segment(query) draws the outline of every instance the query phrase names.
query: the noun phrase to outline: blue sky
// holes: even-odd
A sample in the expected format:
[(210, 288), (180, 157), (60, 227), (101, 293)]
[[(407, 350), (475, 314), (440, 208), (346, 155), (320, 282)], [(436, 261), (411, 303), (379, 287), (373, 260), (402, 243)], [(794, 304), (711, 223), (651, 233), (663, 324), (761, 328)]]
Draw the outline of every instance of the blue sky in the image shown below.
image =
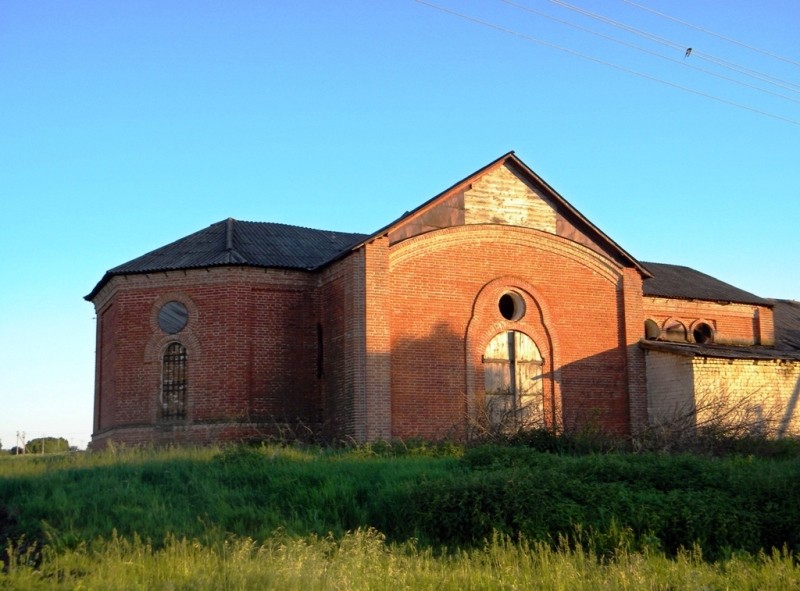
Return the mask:
[(800, 299), (800, 257), (797, 246), (800, 192), (800, 5), (794, 0), (604, 0), (490, 0), (292, 1), (99, 1), (3, 0), (0, 4), (0, 271), (0, 439), (5, 449), (15, 444), (16, 434), (62, 436), (83, 448), (91, 436), (94, 380), (94, 309), (82, 299), (108, 269), (227, 217), (345, 231), (372, 232), (511, 149), (586, 216), (639, 260), (688, 265), (764, 297)]

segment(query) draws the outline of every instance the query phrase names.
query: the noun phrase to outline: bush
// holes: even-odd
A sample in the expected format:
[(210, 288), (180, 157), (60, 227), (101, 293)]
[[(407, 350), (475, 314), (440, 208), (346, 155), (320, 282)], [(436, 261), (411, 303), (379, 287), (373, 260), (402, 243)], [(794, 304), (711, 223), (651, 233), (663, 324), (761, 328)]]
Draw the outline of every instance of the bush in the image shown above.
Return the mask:
[(70, 448), (68, 441), (64, 438), (46, 437), (29, 440), (25, 446), (25, 453), (33, 454), (34, 453), (38, 454), (61, 453), (68, 452)]

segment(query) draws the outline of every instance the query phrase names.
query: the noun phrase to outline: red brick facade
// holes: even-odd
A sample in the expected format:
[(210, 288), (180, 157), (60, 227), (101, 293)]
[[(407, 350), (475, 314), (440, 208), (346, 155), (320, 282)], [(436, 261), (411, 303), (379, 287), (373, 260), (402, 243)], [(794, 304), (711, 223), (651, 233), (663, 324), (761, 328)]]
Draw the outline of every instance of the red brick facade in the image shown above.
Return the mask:
[[(720, 310), (708, 305), (642, 297), (642, 283), (648, 272), (583, 217), (512, 155), (492, 163), (388, 228), (357, 244), (349, 253), (315, 270), (284, 270), (234, 265), (111, 276), (91, 298), (98, 312), (94, 444), (100, 447), (110, 441), (130, 443), (200, 443), (265, 437), (285, 428), (360, 440), (418, 437), (468, 437), (483, 409), (485, 392), (484, 355), (492, 339), (508, 330), (528, 336), (541, 354), (542, 418), (548, 426), (572, 428), (591, 423), (617, 435), (634, 432), (647, 422), (644, 354), (638, 346), (646, 317), (663, 323), (674, 315), (686, 323), (703, 318), (726, 338), (768, 341), (772, 333), (770, 309)], [(164, 351), (175, 341), (186, 349), (185, 417), (164, 421), (161, 410)], [(185, 327), (170, 335), (159, 326), (158, 313), (167, 302), (181, 302), (188, 313)], [(510, 319), (498, 305), (504, 294), (512, 294), (517, 308)]]

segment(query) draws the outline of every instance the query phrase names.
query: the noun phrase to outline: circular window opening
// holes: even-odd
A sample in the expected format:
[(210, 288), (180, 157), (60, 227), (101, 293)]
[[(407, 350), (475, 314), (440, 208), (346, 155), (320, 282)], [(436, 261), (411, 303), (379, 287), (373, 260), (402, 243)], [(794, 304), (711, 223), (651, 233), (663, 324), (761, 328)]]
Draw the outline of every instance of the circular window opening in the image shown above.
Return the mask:
[(713, 331), (712, 327), (708, 324), (703, 322), (699, 322), (693, 329), (692, 334), (695, 342), (699, 344), (703, 344), (710, 343), (713, 338)]
[(161, 330), (169, 334), (174, 334), (180, 331), (186, 326), (188, 319), (188, 311), (183, 303), (176, 301), (170, 301), (160, 308), (158, 315), (158, 324)]
[(525, 304), (523, 298), (517, 293), (513, 292), (509, 292), (502, 295), (499, 300), (498, 306), (501, 316), (507, 320), (514, 321), (518, 321), (524, 316), (525, 310)]
[(658, 339), (661, 333), (661, 330), (659, 326), (655, 321), (651, 319), (647, 319), (644, 324), (645, 332), (645, 338), (648, 340), (654, 340)]

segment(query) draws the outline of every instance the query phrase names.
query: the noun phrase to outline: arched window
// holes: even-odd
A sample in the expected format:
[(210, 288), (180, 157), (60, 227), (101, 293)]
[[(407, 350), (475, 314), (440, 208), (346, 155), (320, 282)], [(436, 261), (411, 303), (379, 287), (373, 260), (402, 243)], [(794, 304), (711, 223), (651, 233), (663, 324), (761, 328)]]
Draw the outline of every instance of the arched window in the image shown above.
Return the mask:
[(496, 335), (487, 346), (483, 358), (487, 419), (494, 428), (509, 429), (543, 426), (543, 405), (542, 372), (543, 362), (539, 349), (530, 337), (518, 331), (508, 331)]
[(661, 329), (655, 321), (651, 319), (645, 319), (645, 338), (648, 340), (655, 340), (659, 338), (661, 334)]
[(687, 342), (687, 331), (685, 326), (680, 320), (670, 319), (665, 322), (662, 331), (662, 339), (673, 342)]
[(187, 355), (186, 348), (178, 342), (172, 342), (166, 348), (162, 362), (162, 378), (160, 408), (160, 417), (164, 420), (183, 420), (186, 416), (186, 399), (187, 381), (186, 377)]

